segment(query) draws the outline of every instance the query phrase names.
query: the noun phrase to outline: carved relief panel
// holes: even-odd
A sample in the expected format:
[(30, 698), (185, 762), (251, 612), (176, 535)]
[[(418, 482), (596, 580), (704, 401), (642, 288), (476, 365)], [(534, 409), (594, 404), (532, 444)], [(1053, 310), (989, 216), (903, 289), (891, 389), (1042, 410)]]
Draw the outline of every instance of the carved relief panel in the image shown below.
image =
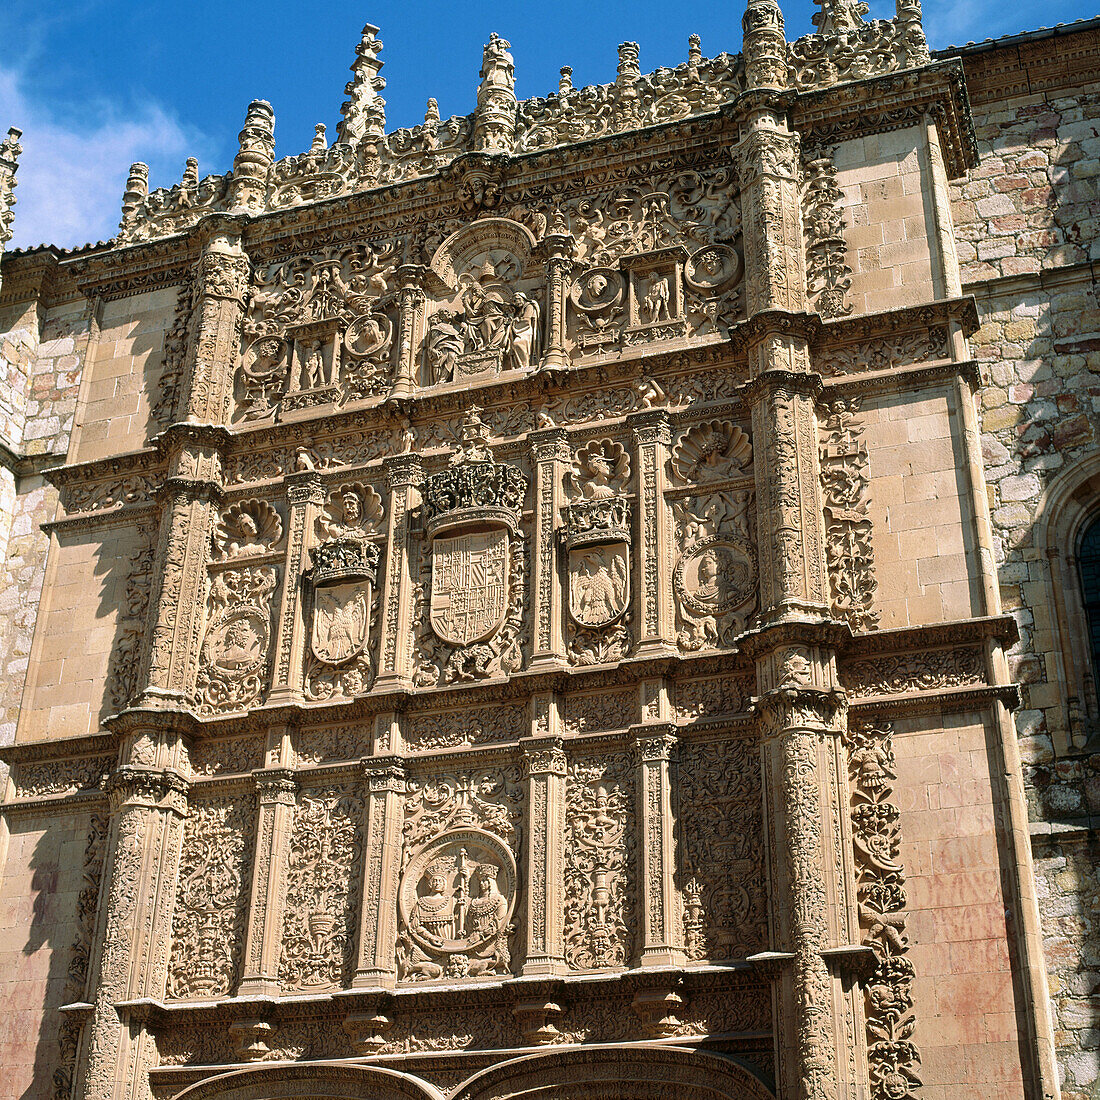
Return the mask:
[(185, 825), (172, 933), (172, 951), (169, 963), (168, 996), (187, 999), (230, 995), (234, 991), (243, 943), (255, 834), (254, 799), (237, 792), (228, 797), (192, 800)]
[(675, 521), (676, 557), (672, 576), (676, 606), (678, 647), (687, 652), (730, 645), (737, 634), (744, 630), (757, 604), (755, 539), (752, 476), (752, 444), (748, 433), (730, 421), (716, 420), (692, 424), (681, 432), (672, 447), (669, 464), (674, 485), (686, 486), (669, 492)]
[(689, 172), (654, 180), (651, 189), (631, 185), (564, 203), (560, 216), (562, 230), (568, 229), (575, 240), (576, 263), (569, 298), (568, 342), (574, 354), (585, 355), (619, 347), (687, 337), (724, 336), (730, 323), (743, 315), (739, 196), (733, 170), (726, 168), (705, 173)]
[(392, 277), (401, 251), (396, 241), (359, 244), (256, 267), (243, 332), (241, 360), (235, 380), (236, 420), (261, 420), (285, 411), (376, 396), (387, 391), (392, 377), (395, 326), (399, 307)]
[(514, 971), (515, 917), (520, 869), (516, 864), (522, 841), (523, 789), (518, 765), (501, 765), (473, 771), (457, 771), (413, 776), (407, 783), (402, 834), (401, 871), (398, 898), (399, 932), (396, 963), (399, 981), (410, 982), (447, 978), (507, 976)]
[(627, 656), (631, 645), (631, 584), (632, 508), (630, 456), (624, 444), (610, 439), (595, 439), (576, 450), (568, 477), (571, 501), (566, 505), (562, 538), (566, 572), (567, 640), (568, 655), (573, 664), (587, 665), (618, 661)]
[(630, 966), (634, 953), (632, 916), (636, 902), (635, 891), (634, 788), (632, 763), (628, 753), (613, 753), (604, 755), (576, 757), (569, 762), (566, 785), (564, 916), (565, 959), (570, 969), (589, 970)]
[(698, 961), (742, 958), (767, 947), (767, 908), (760, 765), (754, 746), (745, 740), (716, 743), (685, 743), (680, 750), (680, 803), (683, 820), (682, 864), (685, 947), (689, 958)]
[(310, 548), (309, 593), (309, 639), (304, 684), (306, 698), (316, 700), (353, 696), (370, 689), (376, 671), (375, 658), (379, 610), (377, 578), (385, 531), (385, 511), (381, 497), (372, 487), (359, 483), (333, 485), (315, 522), (315, 536), (320, 542)]
[(422, 383), (427, 386), (487, 381), (503, 371), (525, 371), (539, 366), (544, 343), (545, 273), (533, 256), (537, 240), (529, 227), (509, 218), (491, 217), (480, 220), (455, 231), (439, 244), (431, 259), (428, 281), (429, 295), (427, 325), (422, 347)]
[(280, 984), (287, 990), (308, 990), (341, 986), (354, 962), (355, 936), (361, 882), (363, 797), (352, 783), (334, 783), (327, 786), (303, 789), (295, 810), (287, 864), (287, 887), (279, 973)]
[(487, 679), (507, 675), (521, 667), (530, 641), (523, 627), (527, 603), (527, 547), (521, 531), (521, 518), (528, 478), (516, 465), (496, 463), (489, 447), (489, 430), (475, 405), (463, 419), (461, 449), (453, 455), (448, 468), (429, 475), (424, 483), (422, 516), (423, 524), (415, 612), (419, 632), (414, 679), (418, 685)]

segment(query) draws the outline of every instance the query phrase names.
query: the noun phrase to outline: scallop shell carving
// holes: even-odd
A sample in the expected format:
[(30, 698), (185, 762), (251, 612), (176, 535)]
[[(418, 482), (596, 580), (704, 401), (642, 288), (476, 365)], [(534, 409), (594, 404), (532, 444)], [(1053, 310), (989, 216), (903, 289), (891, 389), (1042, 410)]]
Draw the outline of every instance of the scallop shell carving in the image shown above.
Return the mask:
[(267, 553), (283, 536), (283, 526), (281, 516), (269, 502), (257, 499), (250, 499), (234, 503), (224, 511), (216, 525), (213, 536), (215, 552), (218, 559), (225, 559), (254, 554)]
[(357, 483), (341, 485), (330, 492), (324, 509), (317, 522), (318, 532), (324, 538), (348, 536), (359, 537), (375, 534), (382, 530), (384, 521), (384, 510), (381, 497), (372, 487)]
[(739, 427), (727, 421), (713, 420), (694, 425), (682, 434), (672, 449), (671, 464), (675, 475), (685, 483), (714, 481), (734, 475), (748, 465), (753, 457), (750, 436)]

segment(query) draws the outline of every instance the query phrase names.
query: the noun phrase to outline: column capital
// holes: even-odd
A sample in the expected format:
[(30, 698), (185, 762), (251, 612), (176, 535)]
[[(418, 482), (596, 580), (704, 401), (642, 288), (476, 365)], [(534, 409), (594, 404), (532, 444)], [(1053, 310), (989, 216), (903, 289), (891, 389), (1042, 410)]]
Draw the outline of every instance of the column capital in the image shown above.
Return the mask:
[(254, 771), (253, 775), (260, 803), (272, 805), (294, 805), (298, 786), (293, 770), (285, 768), (277, 768)]
[(627, 425), (631, 430), (636, 444), (658, 443), (668, 446), (671, 442), (671, 418), (667, 409), (657, 408), (637, 410), (627, 415), (626, 420)]
[(533, 778), (546, 775), (565, 776), (567, 762), (563, 747), (563, 738), (555, 736), (528, 739), (520, 743), (528, 777)]
[(176, 771), (150, 768), (139, 765), (125, 764), (115, 770), (106, 780), (106, 790), (112, 811), (117, 813), (128, 807), (167, 809), (182, 815), (186, 810), (190, 783), (188, 779)]
[(670, 761), (679, 742), (678, 727), (673, 722), (657, 722), (631, 726), (629, 730), (639, 762)]
[(287, 500), (292, 506), (310, 503), (320, 505), (324, 503), (324, 484), (319, 474), (314, 469), (288, 472), (285, 479), (285, 488)]
[(556, 427), (542, 429), (532, 432), (528, 436), (532, 454), (536, 463), (548, 463), (556, 461), (566, 462), (570, 460), (569, 437), (567, 432), (561, 428)]
[(383, 467), (389, 484), (392, 489), (403, 488), (418, 485), (422, 479), (422, 468), (420, 456), (416, 454), (405, 454), (389, 455), (383, 458)]

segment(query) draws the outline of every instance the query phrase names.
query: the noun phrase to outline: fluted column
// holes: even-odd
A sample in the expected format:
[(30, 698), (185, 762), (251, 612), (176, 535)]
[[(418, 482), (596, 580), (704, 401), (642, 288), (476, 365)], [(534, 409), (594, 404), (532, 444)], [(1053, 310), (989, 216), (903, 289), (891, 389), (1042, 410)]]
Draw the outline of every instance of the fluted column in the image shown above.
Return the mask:
[(130, 1017), (127, 1002), (164, 999), (172, 913), (187, 806), (188, 782), (175, 767), (124, 765), (111, 776), (107, 787), (112, 812), (108, 838), (108, 870), (87, 988), (94, 990), (93, 1010), (86, 1031), (86, 1056), (80, 1063), (72, 1094), (79, 1100), (147, 1100), (151, 1095), (148, 1072), (157, 1061), (156, 1040), (140, 1017)]
[(566, 661), (562, 619), (564, 598), (556, 549), (557, 523), (564, 500), (564, 478), (570, 458), (567, 432), (561, 429), (549, 429), (531, 433), (530, 439), (536, 474), (536, 496), (534, 542), (535, 553), (532, 595), (532, 613), (535, 626), (535, 641), (530, 670), (559, 667)]
[(535, 695), (531, 701), (531, 739), (522, 743), (528, 782), (527, 958), (522, 971), (524, 975), (543, 975), (563, 972), (565, 968), (563, 938), (564, 886), (564, 850), (566, 759), (562, 746), (561, 701), (553, 693)]
[(676, 727), (669, 722), (639, 724), (631, 728), (637, 771), (637, 813), (639, 844), (641, 896), (643, 907), (641, 966), (679, 966), (685, 963), (681, 900), (675, 882), (676, 864), (673, 825), (676, 819), (672, 779), (672, 770), (678, 741)]
[(404, 768), (397, 757), (374, 757), (363, 761), (367, 789), (364, 835), (366, 839), (363, 878), (357, 970), (352, 982), (353, 987), (394, 987), (396, 982), (397, 897), (401, 850), (402, 798), (404, 791)]
[(422, 477), (419, 455), (411, 454), (389, 456), (383, 461), (391, 492), (387, 532), (387, 553), (382, 592), (382, 633), (378, 674), (375, 684), (376, 691), (394, 687), (408, 687), (412, 682), (413, 583), (409, 541), (410, 511), (419, 506), (420, 500), (417, 489)]
[(319, 475), (313, 471), (297, 471), (286, 476), (286, 495), (290, 511), (286, 558), (285, 579), (276, 634), (276, 649), (272, 689), (267, 701), (272, 704), (301, 702), (306, 638), (302, 578), (308, 566), (308, 551), (312, 527), (324, 502), (324, 488)]
[(627, 422), (633, 433), (637, 474), (640, 531), (637, 545), (636, 606), (641, 610), (637, 656), (663, 656), (674, 651), (675, 628), (671, 578), (666, 563), (670, 560), (671, 540), (670, 518), (664, 495), (667, 484), (666, 468), (671, 436), (670, 417), (665, 409), (646, 409), (628, 416)]
[(239, 995), (278, 995), (279, 986), (278, 976), (286, 892), (286, 868), (298, 785), (290, 768), (271, 768), (254, 773), (258, 797), (258, 821), (242, 975), (238, 990)]
[(414, 356), (418, 334), (422, 321), (425, 299), (422, 282), (425, 270), (421, 265), (403, 264), (397, 270), (399, 311), (397, 351), (393, 383), (389, 395), (391, 399), (410, 397), (416, 390), (418, 381)]

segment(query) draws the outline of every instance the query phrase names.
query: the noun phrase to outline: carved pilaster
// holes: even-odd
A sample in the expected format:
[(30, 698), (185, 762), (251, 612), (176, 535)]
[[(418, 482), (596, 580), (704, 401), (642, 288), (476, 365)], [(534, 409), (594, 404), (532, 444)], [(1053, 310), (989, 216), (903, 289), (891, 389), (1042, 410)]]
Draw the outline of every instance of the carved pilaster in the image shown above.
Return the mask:
[(112, 774), (107, 787), (112, 813), (109, 837), (108, 876), (90, 967), (89, 989), (95, 990), (94, 1005), (87, 1029), (87, 1054), (71, 1094), (79, 1100), (142, 1100), (150, 1096), (148, 1071), (156, 1062), (155, 1038), (144, 1025), (116, 1006), (140, 999), (164, 999), (166, 988), (174, 885), (178, 871), (187, 805), (188, 782), (176, 771), (125, 765)]
[(569, 289), (569, 276), (572, 271), (574, 240), (569, 233), (551, 233), (544, 240), (546, 259), (548, 302), (546, 328), (546, 349), (540, 369), (560, 368), (569, 366), (569, 360), (566, 350), (566, 300)]
[[(780, 1095), (812, 1100), (831, 1100), (858, 1095), (862, 1044), (854, 998), (847, 1007), (841, 980), (832, 973), (827, 961), (829, 950), (850, 944), (851, 860), (843, 849), (843, 837), (849, 835), (841, 820), (847, 805), (847, 776), (839, 772), (838, 734), (845, 724), (844, 700), (835, 691), (817, 686), (833, 674), (825, 655), (798, 646), (774, 650), (760, 668), (763, 681), (779, 678), (777, 686), (762, 695), (757, 705), (764, 759), (764, 789), (769, 792), (767, 818), (775, 860), (771, 870), (773, 948), (790, 954), (789, 963), (777, 974)], [(856, 1064), (855, 1079), (848, 1070)]]
[(367, 790), (364, 830), (366, 840), (363, 864), (362, 907), (360, 917), (359, 950), (356, 972), (352, 982), (353, 987), (394, 987), (396, 983), (397, 897), (401, 853), (402, 797), (404, 790), (404, 769), (396, 757), (376, 757), (363, 762)]
[(250, 264), (241, 244), (241, 219), (223, 216), (210, 219), (200, 227), (202, 246), (196, 272), (196, 298), (189, 363), (183, 378), (182, 415), (189, 423), (224, 424), (228, 421), (233, 395), (233, 375), (240, 348), (240, 336)]
[(672, 826), (677, 817), (673, 801), (672, 771), (677, 744), (676, 728), (671, 722), (635, 726), (631, 729), (638, 772), (637, 787), (641, 896), (643, 900), (641, 965), (646, 966), (681, 966), (686, 958), (682, 942), (682, 917), (680, 896), (675, 883), (675, 839)]
[(565, 970), (562, 923), (563, 903), (566, 760), (560, 736), (560, 703), (553, 695), (538, 695), (532, 698), (532, 739), (523, 745), (528, 782), (528, 827), (529, 845), (527, 896), (527, 959), (523, 967), (523, 975), (560, 973)]
[(425, 269), (419, 265), (403, 264), (397, 270), (399, 313), (397, 346), (393, 385), (389, 395), (391, 399), (411, 396), (415, 391), (417, 383), (414, 357), (418, 334), (422, 321), (425, 297), (421, 282)]
[(258, 825), (242, 976), (238, 991), (240, 995), (277, 995), (279, 990), (278, 975), (286, 890), (286, 869), (297, 787), (290, 769), (276, 768), (255, 773), (258, 795)]
[(747, 396), (751, 404), (754, 439), (760, 456), (755, 465), (761, 618), (765, 623), (810, 614), (828, 617), (829, 596), (825, 557), (824, 526), (815, 400), (821, 384), (817, 376), (770, 370), (750, 385)]
[(555, 549), (556, 524), (564, 501), (564, 478), (570, 459), (567, 433), (560, 429), (550, 429), (533, 433), (530, 437), (536, 472), (536, 492), (534, 546), (534, 579), (532, 591), (532, 612), (535, 625), (535, 645), (530, 668), (534, 670), (562, 665), (566, 661), (562, 617), (563, 593)]
[(632, 430), (635, 445), (640, 521), (640, 536), (637, 541), (636, 605), (640, 611), (640, 626), (637, 656), (661, 656), (675, 651), (675, 631), (672, 587), (666, 566), (671, 554), (671, 534), (669, 514), (664, 495), (667, 485), (667, 461), (671, 432), (669, 415), (664, 409), (646, 409), (628, 416), (627, 421)]
[(157, 708), (186, 706), (194, 687), (202, 638), (206, 597), (206, 567), (212, 528), (216, 514), (217, 488), (208, 484), (177, 483), (169, 483), (166, 502), (161, 518), (156, 559), (153, 573), (158, 588), (152, 603), (154, 614), (144, 687), (137, 704)]
[(302, 594), (302, 577), (308, 565), (309, 534), (324, 500), (324, 490), (320, 477), (313, 470), (290, 473), (286, 480), (286, 494), (290, 511), (284, 586), (277, 629), (273, 684), (269, 699), (270, 703), (287, 703), (301, 701), (306, 631)]
[(382, 590), (382, 634), (376, 690), (397, 686), (410, 686), (412, 682), (411, 669), (413, 594), (409, 539), (410, 510), (419, 506), (420, 498), (417, 489), (422, 477), (419, 455), (405, 454), (388, 457), (383, 463), (391, 489), (387, 533), (387, 558)]

